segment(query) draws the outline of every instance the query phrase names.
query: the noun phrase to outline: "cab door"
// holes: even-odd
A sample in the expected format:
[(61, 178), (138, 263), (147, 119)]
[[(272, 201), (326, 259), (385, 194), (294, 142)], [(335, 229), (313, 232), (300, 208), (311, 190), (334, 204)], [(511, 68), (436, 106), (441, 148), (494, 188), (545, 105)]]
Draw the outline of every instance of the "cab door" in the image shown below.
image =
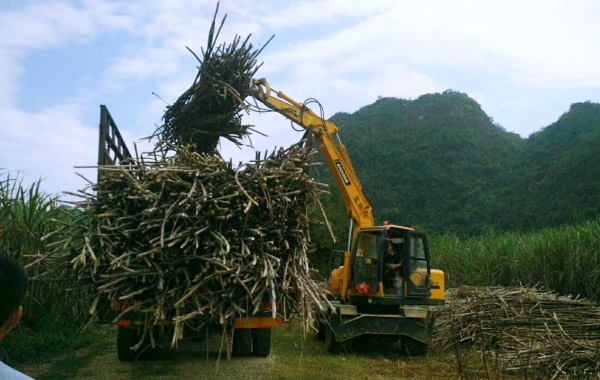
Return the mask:
[[(371, 231), (363, 231), (358, 234), (357, 242), (354, 247), (352, 262), (352, 269), (350, 281), (350, 287), (355, 290), (360, 295), (364, 295), (377, 294), (381, 280), (378, 262), (378, 253), (380, 250), (383, 233), (381, 230), (373, 230)], [(366, 286), (361, 293), (357, 291), (357, 287), (362, 284)]]
[(405, 258), (404, 262), (410, 265), (404, 265), (405, 282), (407, 285), (407, 298), (428, 298), (430, 294), (430, 268), (429, 253), (426, 239), (424, 235), (408, 233), (408, 245), (405, 251)]

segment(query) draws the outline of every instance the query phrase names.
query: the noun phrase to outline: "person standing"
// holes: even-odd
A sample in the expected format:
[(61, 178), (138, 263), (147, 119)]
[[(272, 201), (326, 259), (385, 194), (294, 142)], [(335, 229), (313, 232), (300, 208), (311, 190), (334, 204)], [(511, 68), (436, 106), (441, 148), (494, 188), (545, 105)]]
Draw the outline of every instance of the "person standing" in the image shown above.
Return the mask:
[[(23, 313), (23, 309), (22, 305), (27, 287), (27, 276), (22, 266), (8, 256), (0, 252), (0, 342), (5, 337), (18, 325)], [(12, 368), (0, 360), (0, 379), (5, 380), (32, 380), (32, 378)], [(6, 354), (4, 358), (6, 360)]]

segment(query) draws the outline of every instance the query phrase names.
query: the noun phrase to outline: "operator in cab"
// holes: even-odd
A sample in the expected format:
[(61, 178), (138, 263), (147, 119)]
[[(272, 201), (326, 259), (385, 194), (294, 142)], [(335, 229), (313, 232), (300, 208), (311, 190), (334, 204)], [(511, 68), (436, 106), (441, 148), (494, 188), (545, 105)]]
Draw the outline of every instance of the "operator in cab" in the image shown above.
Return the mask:
[(401, 253), (399, 250), (394, 249), (394, 245), (390, 239), (386, 239), (383, 246), (386, 246), (385, 251), (383, 255), (383, 260), (384, 274), (383, 278), (384, 288), (393, 288), (394, 280), (397, 277), (401, 275), (402, 262)]

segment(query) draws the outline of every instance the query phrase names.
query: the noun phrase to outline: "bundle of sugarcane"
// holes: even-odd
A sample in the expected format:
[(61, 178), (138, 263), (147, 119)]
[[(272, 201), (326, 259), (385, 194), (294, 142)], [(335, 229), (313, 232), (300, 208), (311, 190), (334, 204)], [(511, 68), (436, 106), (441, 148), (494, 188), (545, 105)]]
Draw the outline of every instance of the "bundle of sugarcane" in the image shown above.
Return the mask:
[(272, 314), (301, 313), (304, 321), (313, 320), (309, 305), (325, 299), (325, 295), (310, 278), (307, 256), (309, 222), (305, 208), (323, 190), (307, 174), (315, 151), (296, 146), (287, 150), (280, 150), (269, 157), (234, 169), (231, 164), (216, 156), (201, 155), (182, 147), (176, 147), (177, 154), (170, 159), (140, 160), (129, 166), (102, 166), (107, 174), (84, 195), (85, 214), (62, 232), (65, 239), (57, 243), (55, 252), (46, 262), (58, 268), (68, 263), (82, 282), (94, 288), (97, 296), (125, 302), (131, 305), (126, 311), (140, 311), (146, 320), (146, 328), (168, 320), (175, 325), (174, 343), (182, 337), (184, 324), (197, 328), (207, 323), (230, 325), (235, 318), (254, 315), (267, 303), (272, 306)]
[(196, 151), (210, 154), (215, 153), (220, 136), (239, 144), (242, 138), (248, 135), (249, 125), (243, 125), (240, 114), (246, 107), (244, 100), (250, 93), (251, 80), (260, 66), (256, 59), (262, 49), (256, 51), (249, 41), (250, 35), (243, 42), (240, 36), (236, 36), (231, 44), (216, 46), (216, 42), (224, 22), (224, 17), (217, 30), (215, 22), (217, 13), (215, 13), (209, 33), (207, 46), (201, 58), (188, 48), (200, 63), (196, 77), (191, 87), (182, 94), (173, 105), (169, 106), (164, 115), (164, 124), (155, 133), (159, 141), (179, 145), (194, 144)]
[(471, 287), (462, 286), (449, 292), (449, 301), (447, 307), (438, 313), (436, 324), (436, 340), (447, 347), (457, 344), (462, 345), (466, 344), (479, 350), (493, 355), (496, 362), (500, 362), (506, 371), (522, 371), (536, 369), (551, 375), (566, 374), (573, 376), (587, 376), (600, 373), (600, 307), (589, 301), (561, 295), (535, 288)]

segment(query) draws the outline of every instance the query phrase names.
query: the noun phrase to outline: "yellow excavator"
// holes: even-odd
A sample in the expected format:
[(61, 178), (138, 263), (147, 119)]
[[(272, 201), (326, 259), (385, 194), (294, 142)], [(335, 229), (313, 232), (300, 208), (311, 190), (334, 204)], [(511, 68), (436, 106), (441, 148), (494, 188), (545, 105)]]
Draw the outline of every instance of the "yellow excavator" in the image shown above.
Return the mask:
[[(253, 97), (270, 109), (279, 113), (313, 135), (325, 161), (344, 199), (350, 221), (350, 231), (347, 251), (343, 255), (343, 262), (332, 271), (328, 283), (333, 300), (323, 305), (318, 335), (325, 340), (329, 352), (340, 352), (348, 349), (353, 340), (361, 336), (376, 336), (378, 340), (399, 343), (402, 350), (413, 356), (425, 355), (432, 340), (433, 326), (432, 306), (440, 305), (445, 302), (445, 280), (443, 271), (431, 268), (429, 250), (426, 235), (411, 228), (386, 223), (376, 227), (372, 206), (355, 172), (345, 147), (340, 140), (337, 126), (316, 114), (305, 105), (295, 101), (279, 91), (272, 90), (266, 79), (253, 80)], [(391, 271), (386, 264), (386, 251), (390, 245), (399, 257), (402, 265)]]

